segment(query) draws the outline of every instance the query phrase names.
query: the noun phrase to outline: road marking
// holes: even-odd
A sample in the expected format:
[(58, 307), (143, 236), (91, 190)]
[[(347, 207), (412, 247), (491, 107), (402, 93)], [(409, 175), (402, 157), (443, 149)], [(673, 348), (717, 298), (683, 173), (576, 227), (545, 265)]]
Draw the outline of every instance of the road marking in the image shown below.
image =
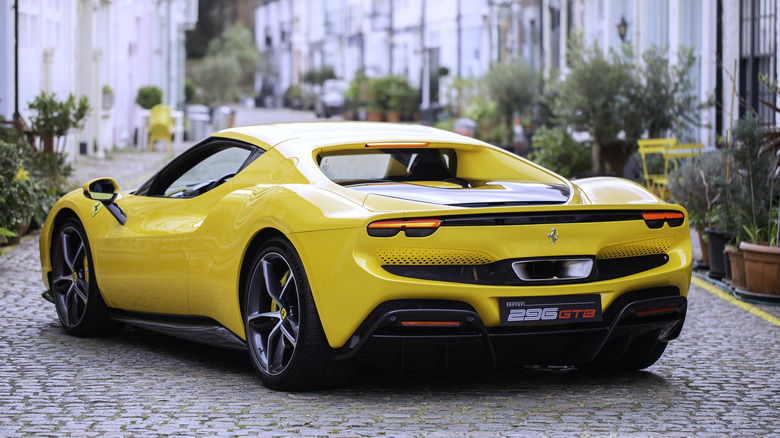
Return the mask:
[(731, 295), (703, 280), (697, 277), (692, 277), (692, 282), (697, 286), (730, 303), (747, 311), (752, 314), (773, 324), (780, 327), (780, 320), (772, 315), (749, 304), (739, 300)]

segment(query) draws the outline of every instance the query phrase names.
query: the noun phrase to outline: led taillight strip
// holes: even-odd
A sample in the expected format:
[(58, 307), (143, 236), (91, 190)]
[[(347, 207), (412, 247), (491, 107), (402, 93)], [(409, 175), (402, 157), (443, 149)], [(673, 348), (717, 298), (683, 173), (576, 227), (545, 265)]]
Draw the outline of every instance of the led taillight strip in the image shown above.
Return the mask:
[(406, 237), (424, 237), (433, 234), (440, 225), (442, 221), (438, 219), (413, 219), (409, 220), (382, 220), (373, 222), (368, 225), (368, 234), (373, 237), (390, 237), (394, 236), (399, 232), (404, 230)]
[(681, 226), (684, 222), (684, 217), (683, 213), (675, 211), (646, 211), (642, 212), (642, 216), (649, 228), (661, 228), (665, 222), (669, 224), (670, 227), (676, 227)]
[(373, 142), (371, 143), (366, 143), (365, 147), (376, 148), (418, 148), (430, 146), (430, 142)]

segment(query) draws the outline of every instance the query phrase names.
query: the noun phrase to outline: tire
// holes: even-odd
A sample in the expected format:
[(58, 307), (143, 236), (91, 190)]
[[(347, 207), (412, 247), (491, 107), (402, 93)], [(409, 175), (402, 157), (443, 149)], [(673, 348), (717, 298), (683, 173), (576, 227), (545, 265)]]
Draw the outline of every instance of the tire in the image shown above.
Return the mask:
[(109, 310), (102, 298), (97, 284), (89, 241), (81, 223), (78, 219), (72, 218), (65, 221), (56, 233), (51, 255), (52, 269), (51, 291), (59, 320), (65, 331), (73, 335), (83, 337), (115, 333), (122, 326), (108, 317)]
[(293, 391), (330, 388), (343, 384), (351, 375), (353, 368), (352, 362), (334, 360), (335, 351), (329, 346), (321, 324), (302, 263), (295, 249), (285, 240), (275, 239), (266, 243), (253, 260), (245, 293), (244, 318), (246, 337), (252, 364), (264, 385), (272, 389)]

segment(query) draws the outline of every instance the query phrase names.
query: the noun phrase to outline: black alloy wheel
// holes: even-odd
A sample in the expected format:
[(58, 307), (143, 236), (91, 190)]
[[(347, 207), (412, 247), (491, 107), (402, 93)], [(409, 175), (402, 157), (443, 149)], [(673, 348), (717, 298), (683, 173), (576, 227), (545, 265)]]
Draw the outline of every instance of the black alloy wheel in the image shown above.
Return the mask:
[(280, 390), (306, 390), (337, 386), (348, 378), (352, 370), (351, 362), (333, 360), (334, 350), (329, 346), (320, 322), (308, 282), (299, 255), (287, 240), (276, 239), (267, 243), (255, 257), (252, 263), (245, 293), (244, 316), (246, 337), (252, 363), (262, 382), (270, 388)]
[(101, 296), (96, 284), (90, 247), (83, 227), (77, 219), (69, 219), (59, 228), (54, 240), (51, 258), (52, 262), (52, 278), (51, 285), (52, 295), (60, 323), (67, 332), (79, 336), (88, 336), (102, 334), (117, 328), (118, 324), (108, 319), (108, 309)]

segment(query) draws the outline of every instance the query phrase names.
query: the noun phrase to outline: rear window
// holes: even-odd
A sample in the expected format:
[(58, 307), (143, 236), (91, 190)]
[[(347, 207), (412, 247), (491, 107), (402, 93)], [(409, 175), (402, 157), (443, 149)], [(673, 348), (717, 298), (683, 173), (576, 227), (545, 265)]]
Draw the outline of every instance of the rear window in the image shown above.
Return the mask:
[(413, 149), (355, 149), (324, 152), (318, 156), (318, 163), (321, 170), (330, 180), (343, 185), (385, 181), (443, 181), (456, 176), (457, 172), (456, 152), (451, 149), (429, 149), (415, 148)]

